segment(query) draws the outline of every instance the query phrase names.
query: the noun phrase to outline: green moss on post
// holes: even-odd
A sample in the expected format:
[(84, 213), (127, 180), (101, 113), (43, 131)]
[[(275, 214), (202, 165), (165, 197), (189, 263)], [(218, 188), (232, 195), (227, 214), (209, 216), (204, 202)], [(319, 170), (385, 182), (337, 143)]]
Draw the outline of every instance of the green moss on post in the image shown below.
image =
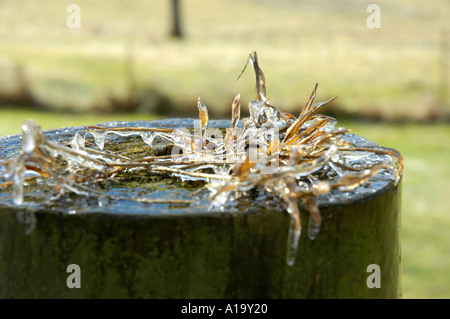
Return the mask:
[[(350, 205), (322, 207), (323, 224), (316, 240), (312, 241), (302, 234), (295, 266), (286, 265), (286, 248), (289, 217), (286, 212), (264, 211), (255, 214), (237, 213), (186, 215), (152, 215), (84, 214), (71, 215), (48, 212), (30, 212), (17, 208), (0, 207), (0, 298), (396, 298), (401, 296), (400, 266), (400, 215), (401, 183), (397, 186), (368, 200)], [(66, 271), (68, 264), (78, 264), (81, 270), (81, 288), (67, 288), (66, 281), (69, 275)], [(381, 288), (367, 288), (366, 281), (370, 274), (366, 268), (371, 264), (378, 264), (381, 270)], [(307, 217), (305, 212), (302, 219), (306, 225)]]

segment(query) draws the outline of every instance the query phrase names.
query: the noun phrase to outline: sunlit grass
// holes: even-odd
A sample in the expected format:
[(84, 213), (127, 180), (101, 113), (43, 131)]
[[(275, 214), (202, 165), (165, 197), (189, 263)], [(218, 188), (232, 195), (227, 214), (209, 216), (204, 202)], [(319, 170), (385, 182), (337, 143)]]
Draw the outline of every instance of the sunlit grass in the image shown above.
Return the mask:
[(235, 94), (241, 91), (244, 102), (253, 97), (253, 75), (245, 75), (238, 83), (234, 83), (250, 50), (257, 50), (267, 79), (268, 96), (272, 103), (284, 110), (293, 111), (298, 110), (315, 83), (319, 81), (318, 99), (340, 96), (334, 104), (351, 113), (368, 114), (378, 113), (386, 117), (407, 117), (420, 118), (432, 111), (450, 111), (448, 101), (439, 101), (438, 86), (440, 59), (440, 33), (445, 27), (445, 8), (436, 0), (429, 2), (399, 0), (394, 3), (384, 0), (377, 2), (382, 9), (382, 29), (368, 29), (366, 23), (368, 2), (327, 0), (302, 3), (291, 0), (274, 3), (267, 1), (231, 1), (226, 3), (195, 0), (183, 2), (183, 23), (186, 39), (175, 41), (169, 38), (169, 1), (156, 4), (146, 1), (133, 0), (133, 5), (116, 0), (95, 2), (80, 0), (82, 24), (80, 29), (70, 29), (65, 26), (66, 5), (58, 1), (49, 1), (36, 7), (23, 0), (3, 3), (0, 24), (0, 58), (19, 63), (25, 69), (31, 90), (43, 104), (58, 108), (69, 105), (88, 110), (104, 100), (112, 91), (117, 97), (126, 94), (130, 80), (128, 70), (132, 69), (138, 87), (156, 89), (187, 109), (200, 95), (212, 114), (225, 115)]
[(125, 121), (152, 120), (158, 118), (158, 116), (142, 114), (131, 114), (127, 113), (111, 114), (83, 114), (77, 113), (73, 114), (60, 112), (55, 112), (51, 111), (45, 112), (34, 110), (27, 108), (19, 108), (8, 107), (0, 109), (0, 136), (17, 134), (21, 134), (21, 125), (25, 119), (31, 119), (38, 123), (43, 130), (65, 127), (89, 125), (94, 125), (101, 122), (114, 121)]

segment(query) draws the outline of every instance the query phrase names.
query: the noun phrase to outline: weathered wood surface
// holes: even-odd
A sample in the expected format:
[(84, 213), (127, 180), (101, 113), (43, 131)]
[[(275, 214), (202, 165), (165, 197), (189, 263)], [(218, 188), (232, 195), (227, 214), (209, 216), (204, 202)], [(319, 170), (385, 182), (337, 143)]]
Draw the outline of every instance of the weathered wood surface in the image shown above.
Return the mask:
[[(311, 242), (304, 231), (301, 237), (296, 263), (293, 267), (286, 264), (287, 233), (290, 221), (286, 212), (265, 211), (255, 214), (243, 213), (230, 213), (190, 215), (155, 215), (79, 214), (73, 215), (48, 212), (33, 213), (17, 208), (0, 207), (0, 298), (396, 298), (401, 296), (401, 213), (401, 184), (369, 200), (349, 205), (321, 207), (323, 222), (318, 238)], [(66, 270), (69, 264), (78, 264), (81, 270), (81, 288), (67, 288), (66, 281), (70, 274)], [(378, 264), (381, 270), (381, 288), (367, 288), (366, 281), (370, 274), (366, 268), (371, 264)], [(306, 212), (302, 212), (305, 225), (307, 220)]]

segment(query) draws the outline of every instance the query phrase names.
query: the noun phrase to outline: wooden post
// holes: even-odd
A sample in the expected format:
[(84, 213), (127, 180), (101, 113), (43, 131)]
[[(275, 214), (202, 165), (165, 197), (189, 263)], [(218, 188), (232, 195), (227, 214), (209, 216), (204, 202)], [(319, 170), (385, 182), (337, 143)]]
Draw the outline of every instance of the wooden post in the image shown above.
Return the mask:
[[(9, 201), (1, 200), (10, 197), (11, 188), (0, 188), (0, 298), (247, 298), (396, 298), (401, 296), (401, 185), (391, 180), (373, 192), (345, 196), (332, 202), (323, 202), (320, 207), (322, 222), (317, 239), (311, 240), (304, 233), (300, 238), (295, 265), (287, 265), (288, 235), (291, 219), (287, 212), (276, 206), (242, 206), (239, 211), (210, 212), (206, 206), (195, 206), (188, 212), (161, 212), (160, 207), (152, 206), (127, 205), (119, 211), (113, 205), (84, 202), (87, 209), (75, 212), (75, 198), (55, 206), (12, 206)], [(18, 135), (0, 138), (0, 159), (17, 153), (21, 143)], [(83, 127), (47, 131), (47, 137), (60, 143), (72, 140), (74, 130), (81, 131)], [(67, 270), (70, 265), (78, 267), (81, 275), (81, 288), (70, 288), (67, 283), (70, 275)], [(174, 124), (174, 120), (148, 121), (151, 128), (166, 123)], [(306, 226), (309, 214), (300, 205), (301, 219)], [(379, 287), (370, 286), (372, 276), (378, 277)], [(120, 143), (120, 147), (134, 152), (130, 144)], [(182, 121), (178, 120), (178, 127), (186, 127)], [(126, 187), (126, 180), (121, 180), (121, 187)], [(375, 266), (379, 273), (369, 272)]]
[[(286, 264), (287, 235), (290, 222), (287, 212), (266, 210), (255, 213), (206, 213), (179, 215), (144, 215), (101, 213), (70, 214), (40, 211), (32, 212), (22, 208), (0, 207), (0, 298), (388, 298), (397, 298), (401, 296), (400, 232), (401, 228), (400, 208), (401, 196), (401, 184), (362, 202), (321, 208), (323, 220), (319, 236), (314, 240), (301, 236), (297, 258), (293, 267)], [(79, 265), (81, 273), (81, 289), (67, 287), (66, 282), (69, 274), (66, 269), (71, 264)], [(375, 264), (380, 268), (380, 288), (368, 287), (367, 282), (370, 274), (368, 267)]]

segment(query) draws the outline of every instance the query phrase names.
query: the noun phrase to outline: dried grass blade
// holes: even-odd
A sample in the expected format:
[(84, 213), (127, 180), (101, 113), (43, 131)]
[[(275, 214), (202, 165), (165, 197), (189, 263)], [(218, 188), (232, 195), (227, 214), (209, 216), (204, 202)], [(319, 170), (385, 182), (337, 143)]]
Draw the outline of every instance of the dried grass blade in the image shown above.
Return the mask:
[(232, 122), (231, 127), (234, 132), (236, 128), (239, 120), (240, 118), (240, 94), (241, 93), (237, 94), (232, 104)]

